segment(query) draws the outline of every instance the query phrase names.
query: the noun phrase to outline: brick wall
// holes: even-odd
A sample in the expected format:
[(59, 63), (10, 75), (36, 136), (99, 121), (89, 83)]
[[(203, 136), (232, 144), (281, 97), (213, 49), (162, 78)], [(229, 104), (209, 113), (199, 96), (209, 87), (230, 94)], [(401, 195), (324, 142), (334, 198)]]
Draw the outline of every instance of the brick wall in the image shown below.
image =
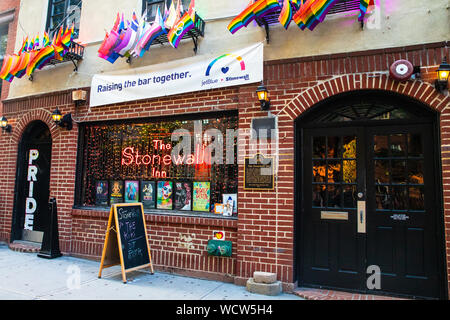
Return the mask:
[[(279, 134), (279, 166), (274, 191), (266, 192), (243, 190), (243, 172), (242, 155), (255, 153), (254, 145), (248, 145), (248, 133), (252, 118), (265, 116), (267, 112), (261, 112), (255, 94), (257, 84), (230, 88), (196, 92), (170, 97), (131, 102), (89, 109), (87, 105), (75, 108), (70, 98), (70, 91), (13, 100), (5, 102), (5, 113), (11, 121), (13, 133), (0, 135), (0, 167), (2, 171), (0, 177), (0, 240), (8, 241), (10, 237), (17, 147), (21, 133), (31, 120), (40, 119), (46, 122), (51, 130), (53, 140), (51, 182), (51, 193), (58, 201), (61, 248), (64, 253), (98, 259), (100, 258), (109, 212), (73, 209), (73, 205), (78, 126), (69, 132), (55, 127), (51, 122), (50, 113), (57, 105), (63, 114), (71, 111), (75, 120), (94, 121), (150, 117), (225, 110), (239, 110), (239, 128), (245, 131), (239, 138), (240, 149), (238, 207), (238, 220), (234, 220), (156, 215), (146, 215), (154, 265), (160, 269), (243, 284), (256, 271), (269, 271), (277, 273), (287, 291), (294, 287), (294, 238), (294, 120), (303, 112), (321, 100), (341, 92), (364, 89), (377, 89), (397, 92), (414, 98), (423, 102), (441, 113), (441, 151), (442, 159), (447, 269), (450, 265), (450, 187), (446, 182), (450, 177), (450, 128), (448, 124), (450, 99), (448, 95), (439, 94), (430, 83), (435, 79), (434, 74), (444, 55), (448, 55), (447, 43), (435, 43), (426, 45), (322, 56), (265, 62), (264, 70), (266, 87), (270, 90), (272, 113), (278, 116)], [(228, 239), (233, 241), (233, 256), (229, 258), (208, 257), (204, 248), (214, 229), (226, 230)], [(392, 62), (401, 58), (408, 59), (415, 65), (421, 65), (422, 79), (400, 82), (389, 79), (387, 71)], [(189, 243), (183, 240), (183, 235), (190, 235), (193, 240)]]
[[(15, 45), (18, 23), (18, 18), (20, 6), (20, 0), (2, 0), (0, 3), (0, 13), (14, 9), (14, 20), (9, 24), (8, 33), (8, 42), (6, 52), (6, 54), (13, 54)], [(9, 91), (10, 84), (6, 81), (0, 80), (3, 81), (1, 90), (0, 95), (0, 115), (2, 115), (2, 100), (7, 98)]]

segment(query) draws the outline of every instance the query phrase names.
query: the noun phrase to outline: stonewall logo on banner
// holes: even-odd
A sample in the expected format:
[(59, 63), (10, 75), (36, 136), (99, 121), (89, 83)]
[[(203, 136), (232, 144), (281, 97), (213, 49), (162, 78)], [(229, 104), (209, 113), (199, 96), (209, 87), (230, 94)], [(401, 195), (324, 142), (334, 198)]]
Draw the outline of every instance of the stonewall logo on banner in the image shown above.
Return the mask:
[(205, 57), (200, 56), (152, 66), (134, 70), (133, 74), (129, 74), (129, 70), (110, 74), (95, 74), (92, 80), (90, 102), (93, 107), (124, 102), (198, 91), (261, 82), (263, 78), (263, 43), (258, 43), (240, 50), (220, 53), (214, 56)]

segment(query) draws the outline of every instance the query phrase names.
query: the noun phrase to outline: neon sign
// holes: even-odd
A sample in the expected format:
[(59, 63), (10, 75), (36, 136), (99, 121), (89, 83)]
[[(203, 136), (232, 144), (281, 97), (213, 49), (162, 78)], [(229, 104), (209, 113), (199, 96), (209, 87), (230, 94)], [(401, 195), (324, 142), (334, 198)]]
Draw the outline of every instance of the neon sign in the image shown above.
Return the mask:
[[(150, 154), (141, 154), (137, 148), (133, 147), (127, 147), (122, 150), (122, 155), (121, 162), (122, 166), (130, 166), (134, 165), (139, 166), (152, 166), (152, 177), (157, 178), (167, 178), (167, 172), (164, 170), (158, 170), (155, 166), (165, 165), (163, 166), (181, 165), (195, 165), (210, 164), (211, 156), (205, 151), (206, 147), (197, 145), (194, 154), (182, 155), (176, 155), (166, 154), (162, 155), (154, 153)], [(157, 151), (168, 151), (172, 150), (172, 144), (166, 144), (161, 140), (153, 140), (153, 148)]]

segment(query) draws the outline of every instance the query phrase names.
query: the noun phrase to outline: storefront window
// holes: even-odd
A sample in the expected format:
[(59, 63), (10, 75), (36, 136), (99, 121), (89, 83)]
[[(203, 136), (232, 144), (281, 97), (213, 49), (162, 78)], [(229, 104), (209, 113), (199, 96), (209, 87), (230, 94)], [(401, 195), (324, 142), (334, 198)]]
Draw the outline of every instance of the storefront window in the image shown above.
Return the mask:
[(80, 140), (79, 170), (81, 174), (78, 178), (79, 191), (77, 205), (92, 207), (108, 206), (118, 202), (142, 202), (147, 211), (159, 210), (156, 213), (190, 213), (226, 216), (237, 216), (238, 167), (237, 162), (237, 132), (238, 117), (232, 114), (220, 114), (215, 117), (205, 117), (193, 119), (176, 118), (172, 120), (87, 124), (81, 127)]

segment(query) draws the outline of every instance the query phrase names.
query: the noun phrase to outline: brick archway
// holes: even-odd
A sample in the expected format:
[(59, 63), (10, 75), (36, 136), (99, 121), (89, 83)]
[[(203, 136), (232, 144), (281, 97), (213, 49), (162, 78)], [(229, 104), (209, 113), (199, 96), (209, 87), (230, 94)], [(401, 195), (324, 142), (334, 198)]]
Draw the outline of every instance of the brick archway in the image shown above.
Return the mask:
[(450, 274), (450, 259), (449, 242), (450, 228), (448, 222), (450, 218), (450, 187), (449, 183), (450, 177), (450, 95), (442, 94), (437, 91), (433, 85), (427, 82), (416, 80), (412, 80), (401, 82), (390, 79), (388, 75), (384, 74), (355, 74), (353, 75), (347, 75), (337, 76), (330, 79), (321, 81), (312, 87), (306, 88), (285, 104), (282, 108), (278, 109), (277, 115), (284, 118), (289, 117), (290, 121), (295, 121), (306, 111), (327, 99), (342, 93), (361, 90), (378, 90), (388, 92), (393, 92), (413, 99), (421, 103), (439, 113), (438, 125), (440, 129), (440, 140), (437, 142), (440, 150), (440, 162), (441, 178), (440, 185), (443, 195), (441, 229), (439, 231), (443, 236), (445, 243), (445, 255), (444, 259), (446, 264), (446, 285), (448, 289), (447, 294), (450, 290), (450, 280), (447, 275)]
[(24, 114), (16, 124), (12, 133), (12, 139), (14, 144), (18, 145), (20, 142), (25, 129), (31, 122), (39, 120), (45, 123), (48, 127), (50, 131), (53, 141), (57, 139), (59, 135), (59, 131), (57, 130), (57, 126), (54, 124), (52, 119), (51, 114), (48, 110), (42, 109), (36, 109)]
[(394, 92), (408, 96), (424, 103), (440, 113), (445, 109), (450, 106), (450, 97), (439, 93), (430, 83), (419, 81), (412, 81), (401, 82), (390, 79), (387, 75), (381, 74), (353, 74), (349, 75), (338, 76), (328, 80), (320, 82), (316, 85), (304, 90), (289, 102), (280, 110), (279, 114), (286, 113), (292, 121), (294, 120), (306, 110), (318, 103), (330, 97), (344, 92), (368, 89), (376, 89)]

